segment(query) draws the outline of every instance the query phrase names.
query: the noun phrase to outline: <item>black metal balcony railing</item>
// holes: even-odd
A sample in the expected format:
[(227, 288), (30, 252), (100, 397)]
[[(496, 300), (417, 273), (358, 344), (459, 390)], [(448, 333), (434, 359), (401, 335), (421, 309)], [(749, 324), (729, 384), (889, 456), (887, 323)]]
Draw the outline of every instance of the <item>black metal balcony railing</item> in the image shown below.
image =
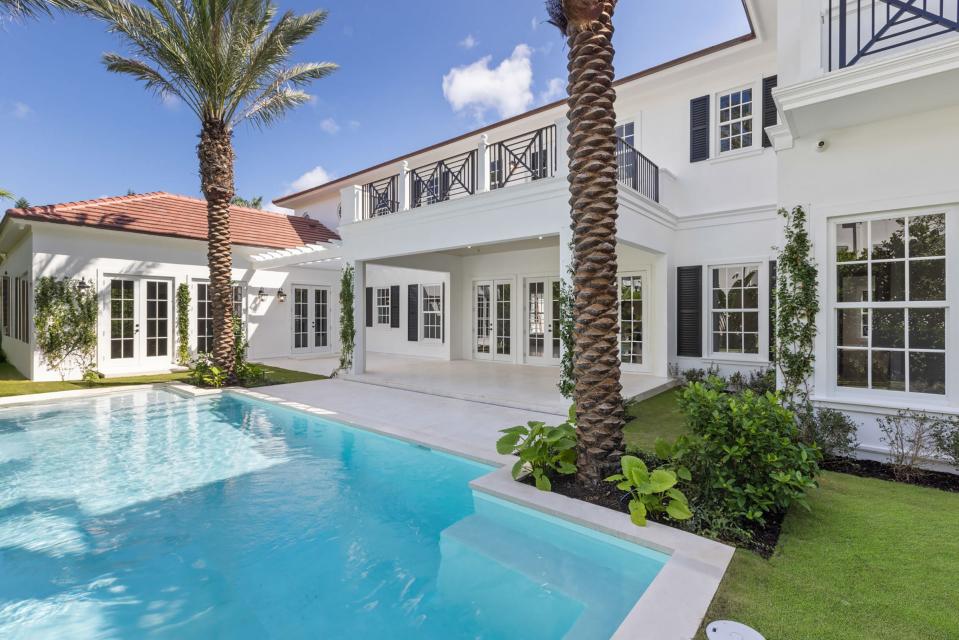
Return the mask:
[(398, 176), (394, 175), (362, 186), (362, 196), (363, 218), (369, 219), (397, 212), (399, 208), (397, 185), (398, 185)]
[(553, 125), (494, 144), (489, 147), (490, 155), (490, 189), (499, 189), (515, 183), (532, 181), (554, 176), (557, 165), (556, 126)]
[(622, 139), (617, 139), (617, 148), (616, 152), (618, 164), (618, 178), (619, 182), (639, 192), (654, 202), (659, 202), (659, 167), (631, 145)]
[(841, 69), (853, 66), (867, 57), (949, 33), (959, 32), (959, 0), (829, 0), (827, 25), (828, 31), (828, 70)]
[(428, 165), (413, 170), (409, 172), (410, 190), (410, 208), (415, 208), (471, 195), (476, 192), (476, 174), (477, 151), (474, 150)]

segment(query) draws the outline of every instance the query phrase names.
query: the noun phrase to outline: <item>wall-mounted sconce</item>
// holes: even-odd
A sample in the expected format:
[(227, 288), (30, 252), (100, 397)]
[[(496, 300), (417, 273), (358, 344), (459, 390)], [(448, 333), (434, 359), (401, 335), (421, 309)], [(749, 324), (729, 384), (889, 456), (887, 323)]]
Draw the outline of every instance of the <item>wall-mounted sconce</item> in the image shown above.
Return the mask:
[(282, 288), (281, 288), (277, 290), (276, 297), (278, 301), (278, 302), (282, 303), (286, 301), (286, 297), (287, 297), (286, 293), (284, 292)]
[(257, 295), (257, 300), (262, 303), (266, 298), (266, 291), (262, 288), (260, 288)]
[(89, 285), (85, 279), (86, 278), (81, 278), (78, 284), (78, 288), (81, 292), (85, 292), (86, 291), (90, 288), (90, 283)]

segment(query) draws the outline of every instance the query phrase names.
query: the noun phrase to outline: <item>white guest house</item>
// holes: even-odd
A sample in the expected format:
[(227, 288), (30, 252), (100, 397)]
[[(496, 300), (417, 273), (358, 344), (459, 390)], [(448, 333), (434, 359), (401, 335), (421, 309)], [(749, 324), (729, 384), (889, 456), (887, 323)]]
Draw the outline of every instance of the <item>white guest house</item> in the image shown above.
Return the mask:
[[(659, 390), (676, 370), (718, 364), (725, 372), (769, 366), (772, 335), (770, 300), (783, 224), (777, 210), (802, 205), (809, 214), (823, 306), (816, 345), (815, 400), (851, 413), (861, 424), (862, 451), (882, 452), (875, 416), (904, 406), (959, 413), (959, 335), (953, 309), (959, 294), (953, 262), (959, 249), (959, 192), (951, 159), (959, 131), (959, 18), (956, 1), (743, 0), (752, 30), (741, 37), (618, 80), (619, 194), (618, 256), (621, 297), (621, 353), (626, 394)], [(564, 103), (558, 102), (274, 201), (295, 211), (291, 218), (239, 209), (235, 212), (236, 278), (255, 358), (335, 351), (336, 299), (341, 267), (355, 265), (357, 335), (353, 377), (434, 392), (458, 380), (474, 387), (455, 394), (520, 406), (550, 408), (518, 395), (516, 380), (541, 379), (552, 390), (560, 357), (558, 296), (570, 259)], [(9, 212), (0, 237), (4, 262), (4, 350), (19, 369), (33, 378), (47, 377), (30, 348), (29, 287), (34, 278), (50, 273), (82, 276), (95, 283), (103, 301), (100, 365), (106, 373), (168, 367), (148, 350), (150, 282), (191, 282), (198, 301), (205, 272), (202, 225), (187, 236), (144, 230), (141, 218), (150, 210), (166, 221), (165, 202), (187, 202), (164, 194), (109, 200), (112, 214), (132, 221), (100, 224), (78, 204)], [(111, 329), (111, 297), (134, 291), (136, 314), (132, 361), (119, 363)], [(202, 349), (202, 318), (196, 317), (193, 349)], [(315, 332), (318, 321), (329, 329), (324, 343)]]

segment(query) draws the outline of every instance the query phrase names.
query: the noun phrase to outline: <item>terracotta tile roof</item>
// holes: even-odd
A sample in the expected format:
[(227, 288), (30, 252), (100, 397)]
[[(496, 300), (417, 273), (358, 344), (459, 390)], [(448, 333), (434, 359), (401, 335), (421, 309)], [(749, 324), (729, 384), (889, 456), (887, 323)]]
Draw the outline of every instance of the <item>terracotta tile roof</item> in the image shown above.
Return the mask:
[[(207, 220), (206, 201), (199, 199), (162, 192), (139, 194), (8, 210), (6, 216), (21, 219), (199, 240), (207, 240)], [(337, 234), (318, 222), (303, 218), (233, 205), (231, 209), (231, 237), (233, 244), (267, 248), (290, 248), (340, 239)]]

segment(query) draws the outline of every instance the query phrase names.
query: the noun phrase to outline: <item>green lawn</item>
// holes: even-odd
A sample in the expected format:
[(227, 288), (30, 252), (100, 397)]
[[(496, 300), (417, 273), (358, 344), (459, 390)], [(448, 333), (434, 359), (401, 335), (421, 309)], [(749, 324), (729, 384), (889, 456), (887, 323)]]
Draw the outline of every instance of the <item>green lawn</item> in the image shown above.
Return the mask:
[[(87, 384), (77, 381), (34, 382), (25, 379), (8, 363), (0, 363), (0, 397), (91, 388)], [(144, 384), (186, 380), (187, 372), (114, 378), (105, 378), (91, 385), (95, 388)], [(266, 384), (284, 384), (325, 379), (322, 376), (272, 367), (264, 367), (267, 372), (268, 380)]]
[[(738, 550), (708, 614), (707, 620), (731, 618), (753, 626), (770, 640), (884, 640), (888, 639), (943, 640), (959, 637), (959, 494), (828, 472), (821, 477), (821, 487), (810, 494), (810, 512), (797, 508), (788, 513), (778, 548), (770, 561), (748, 551)], [(675, 392), (670, 391), (641, 403), (634, 412), (640, 417), (627, 428), (627, 441), (631, 446), (650, 448), (658, 434), (672, 439), (683, 431), (682, 417), (675, 405)]]

